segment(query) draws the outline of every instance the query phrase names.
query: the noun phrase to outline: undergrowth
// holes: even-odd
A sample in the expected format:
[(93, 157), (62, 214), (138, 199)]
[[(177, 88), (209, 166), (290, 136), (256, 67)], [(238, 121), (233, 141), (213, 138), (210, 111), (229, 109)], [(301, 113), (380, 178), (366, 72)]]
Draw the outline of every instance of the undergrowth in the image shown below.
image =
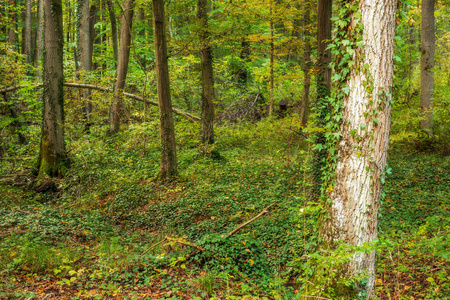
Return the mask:
[[(180, 177), (172, 182), (161, 183), (154, 180), (159, 168), (159, 141), (155, 124), (151, 122), (129, 127), (114, 137), (106, 135), (106, 128), (93, 126), (90, 134), (82, 134), (82, 128), (71, 127), (68, 142), (73, 165), (66, 178), (55, 183), (55, 189), (38, 192), (33, 189), (31, 171), (34, 166), (38, 138), (32, 139), (28, 145), (14, 145), (2, 155), (6, 162), (1, 165), (0, 252), (0, 298), (65, 297), (79, 298), (192, 299), (294, 299), (302, 292), (302, 285), (313, 270), (311, 260), (322, 261), (316, 251), (316, 204), (306, 203), (307, 181), (304, 177), (309, 168), (307, 142), (295, 132), (293, 119), (288, 118), (280, 120), (268, 120), (255, 124), (224, 124), (216, 129), (217, 143), (213, 146), (198, 145), (198, 125), (177, 121)], [(444, 299), (449, 293), (450, 252), (449, 225), (450, 164), (448, 158), (414, 150), (414, 144), (397, 141), (391, 145), (389, 164), (392, 170), (385, 187), (386, 195), (381, 211), (377, 267), (377, 294), (380, 299)], [(276, 201), (266, 214), (241, 229), (227, 239), (226, 235)], [(31, 127), (30, 131), (37, 135), (39, 131)]]

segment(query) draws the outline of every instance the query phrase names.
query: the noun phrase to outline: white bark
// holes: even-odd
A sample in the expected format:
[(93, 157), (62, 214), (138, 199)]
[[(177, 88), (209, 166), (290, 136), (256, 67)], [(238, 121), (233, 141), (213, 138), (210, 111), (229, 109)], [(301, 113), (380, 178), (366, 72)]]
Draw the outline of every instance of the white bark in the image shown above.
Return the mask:
[[(380, 178), (386, 166), (390, 127), (391, 108), (390, 104), (392, 87), (393, 70), (394, 36), (396, 8), (396, 0), (360, 0), (361, 21), (364, 25), (362, 56), (356, 52), (354, 57), (359, 56), (359, 69), (353, 68), (350, 72), (350, 78), (346, 85), (350, 88), (349, 96), (344, 100), (343, 120), (341, 128), (342, 136), (338, 149), (338, 160), (333, 191), (328, 195), (332, 202), (328, 212), (330, 219), (324, 222), (323, 235), (328, 242), (341, 241), (354, 246), (361, 246), (374, 240), (377, 236), (377, 218), (381, 188)], [(364, 288), (370, 297), (374, 297), (375, 271), (375, 251), (369, 254), (364, 253), (355, 255), (344, 272), (348, 276), (352, 276), (367, 273), (368, 282)], [(373, 92), (369, 95), (366, 82), (373, 82)], [(388, 92), (388, 96), (378, 95), (379, 90)], [(369, 115), (375, 108), (379, 111), (375, 116)], [(365, 64), (370, 72), (363, 72)], [(352, 129), (357, 131), (355, 137), (351, 133)]]

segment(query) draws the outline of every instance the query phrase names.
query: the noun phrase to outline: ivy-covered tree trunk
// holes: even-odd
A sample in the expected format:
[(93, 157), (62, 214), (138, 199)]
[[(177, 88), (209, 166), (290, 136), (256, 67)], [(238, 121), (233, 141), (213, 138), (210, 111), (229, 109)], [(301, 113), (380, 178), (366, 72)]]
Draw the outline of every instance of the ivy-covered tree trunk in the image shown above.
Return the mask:
[(434, 12), (435, 0), (422, 0), (422, 16), (421, 37), (422, 41), (421, 46), (421, 92), (420, 96), (421, 114), (422, 119), (420, 122), (420, 128), (431, 137), (433, 137), (433, 125), (432, 121), (433, 117), (432, 108), (434, 100), (434, 74), (433, 70), (434, 64), (435, 40), (435, 19)]
[(122, 107), (122, 97), (127, 75), (130, 51), (132, 24), (134, 0), (126, 0), (124, 4), (124, 10), (122, 18), (120, 38), (120, 47), (116, 75), (116, 80), (114, 88), (114, 102), (111, 107), (110, 120), (110, 131), (113, 133), (117, 133), (120, 128), (120, 118)]
[(67, 161), (64, 138), (64, 97), (63, 84), (64, 80), (63, 69), (63, 36), (62, 5), (61, 0), (44, 0), (44, 26), (43, 83), (44, 87), (43, 92), (43, 103), (44, 101), (42, 133), (38, 165), (38, 177), (59, 177), (63, 176)]
[(203, 92), (202, 90), (201, 133), (201, 141), (210, 144), (214, 142), (214, 120), (215, 116), (214, 111), (214, 86), (213, 75), (212, 52), (209, 42), (208, 19), (208, 0), (198, 0), (198, 11), (197, 15), (200, 22), (200, 26), (202, 27), (202, 31), (200, 35), (200, 38), (202, 45), (201, 55), (202, 59), (202, 83)]
[[(329, 67), (331, 60), (331, 54), (327, 47), (331, 38), (331, 27), (332, 5), (332, 0), (318, 0), (318, 12), (317, 35), (317, 60), (317, 67), (318, 69), (316, 78), (317, 82), (317, 94), (314, 106), (316, 112), (316, 126), (323, 128), (326, 122), (324, 111), (325, 113), (326, 99), (330, 95), (331, 78), (331, 70)], [(313, 149), (312, 174), (312, 186), (310, 195), (311, 195), (312, 200), (317, 200), (320, 195), (320, 187), (323, 181), (321, 171), (323, 169), (325, 156), (326, 154), (324, 149), (317, 149)], [(314, 139), (316, 144), (323, 144), (325, 141), (324, 133), (320, 132), (316, 132)]]
[[(352, 5), (344, 1), (340, 2), (340, 11), (347, 11), (347, 15), (336, 16), (336, 34), (333, 51), (336, 56), (335, 69), (336, 90), (328, 105), (332, 112), (327, 128), (336, 128), (336, 132), (326, 133), (328, 155), (326, 163), (324, 189), (328, 200), (324, 205), (327, 212), (321, 227), (321, 235), (324, 241), (323, 246), (333, 248), (341, 241), (349, 245), (361, 247), (377, 238), (378, 210), (387, 159), (387, 153), (390, 133), (395, 25), (397, 0), (362, 0)], [(353, 288), (342, 285), (336, 289), (336, 299), (345, 293), (362, 295), (366, 293), (370, 299), (374, 297), (375, 275), (375, 250), (367, 252), (356, 252), (337, 272), (337, 276), (350, 277), (361, 275), (367, 281), (358, 280)], [(355, 299), (356, 295), (350, 298)]]
[(173, 177), (177, 175), (177, 161), (176, 146), (174, 126), (174, 122), (172, 114), (172, 105), (171, 100), (167, 50), (165, 28), (164, 1), (162, 0), (153, 0), (153, 11), (154, 33), (156, 64), (157, 86), (160, 120), (161, 152), (161, 162), (159, 178), (164, 179), (169, 177)]

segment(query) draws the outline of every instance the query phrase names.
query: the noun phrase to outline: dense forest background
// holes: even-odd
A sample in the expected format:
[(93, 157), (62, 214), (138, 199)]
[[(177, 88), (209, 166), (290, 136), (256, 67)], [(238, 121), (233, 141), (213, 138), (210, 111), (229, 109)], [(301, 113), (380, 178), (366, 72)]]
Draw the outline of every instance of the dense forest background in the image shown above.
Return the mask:
[[(315, 175), (317, 146), (326, 127), (321, 114), (324, 89), (340, 90), (337, 68), (329, 69), (327, 64), (340, 55), (332, 46), (341, 28), (343, 1), (278, 0), (189, 1), (35, 0), (0, 0), (0, 299), (124, 299), (302, 299), (357, 299), (343, 295), (338, 286), (358, 286), (362, 278), (343, 276), (339, 268), (351, 260), (355, 252), (376, 251), (375, 297), (382, 299), (446, 299), (450, 293), (450, 117), (450, 6), (448, 1), (398, 1), (396, 10), (389, 159), (378, 215), (378, 238), (365, 249), (344, 245), (324, 251), (320, 231), (323, 210)], [(58, 95), (63, 112), (53, 127), (62, 126), (64, 158), (51, 173), (42, 169), (44, 128), (53, 114), (44, 114), (49, 89), (46, 85), (56, 72), (44, 68), (55, 55), (42, 59), (49, 52), (44, 39), (44, 8), (60, 7), (61, 26), (54, 41), (61, 47), (61, 91)], [(329, 37), (323, 35), (324, 2), (332, 5)], [(424, 40), (432, 44), (431, 68), (424, 64)], [(434, 14), (426, 32), (423, 6)]]

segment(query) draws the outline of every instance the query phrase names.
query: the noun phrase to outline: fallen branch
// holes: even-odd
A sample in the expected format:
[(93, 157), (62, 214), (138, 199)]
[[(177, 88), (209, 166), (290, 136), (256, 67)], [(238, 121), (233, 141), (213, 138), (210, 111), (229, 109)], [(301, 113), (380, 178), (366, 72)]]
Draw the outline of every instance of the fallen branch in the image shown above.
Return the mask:
[[(64, 86), (76, 88), (86, 88), (103, 91), (108, 92), (113, 92), (113, 88), (107, 88), (90, 84), (73, 83), (65, 82)], [(183, 111), (176, 108), (172, 108), (172, 111), (176, 114), (183, 116), (187, 118), (193, 122), (202, 120), (198, 117), (189, 113)], [(147, 100), (140, 96), (125, 92), (123, 94), (128, 97), (138, 101), (146, 103), (154, 106), (158, 106), (158, 103), (154, 101)]]
[(150, 250), (156, 246), (164, 242), (165, 240), (166, 242), (167, 237), (164, 238), (164, 239), (157, 243), (153, 245), (143, 252), (140, 256), (142, 256), (148, 252)]
[(202, 247), (188, 242), (184, 242), (180, 240), (172, 238), (166, 236), (166, 239), (181, 244), (192, 247), (196, 248), (202, 251), (202, 252), (206, 251), (206, 249)]
[(263, 215), (269, 212), (268, 209), (277, 203), (279, 202), (277, 201), (275, 201), (275, 202), (268, 206), (256, 216), (255, 217), (240, 225), (235, 229), (226, 235), (228, 236), (224, 237), (227, 238), (233, 235), (242, 228), (251, 223)]
[[(113, 89), (90, 84), (84, 84), (78, 83), (66, 82), (63, 86), (74, 88), (92, 89), (107, 92), (113, 92)], [(176, 108), (172, 107), (172, 110), (175, 114), (183, 116), (187, 118), (192, 122), (198, 121), (202, 120), (199, 117), (183, 111)], [(143, 102), (154, 106), (158, 106), (158, 102), (147, 100), (140, 96), (125, 92), (123, 94), (128, 97), (137, 101)], [(0, 94), (14, 91), (24, 87), (23, 85), (19, 85), (10, 87), (0, 89)], [(38, 84), (34, 87), (38, 88), (42, 87), (42, 84)]]

